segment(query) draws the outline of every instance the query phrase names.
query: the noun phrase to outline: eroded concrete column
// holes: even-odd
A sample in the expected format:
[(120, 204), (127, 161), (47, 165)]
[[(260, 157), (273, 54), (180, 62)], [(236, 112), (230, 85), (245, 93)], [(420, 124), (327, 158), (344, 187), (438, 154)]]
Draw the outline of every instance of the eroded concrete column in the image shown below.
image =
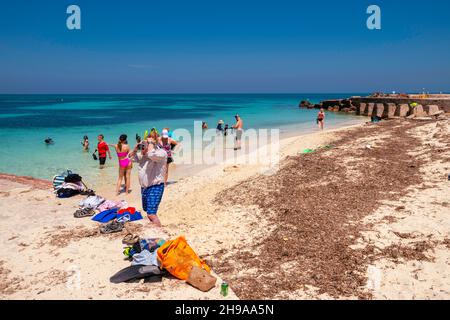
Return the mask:
[(360, 103), (358, 107), (357, 105), (357, 115), (364, 115), (365, 111), (367, 107), (366, 103)]
[(407, 104), (399, 104), (401, 105), (397, 105), (396, 112), (395, 111), (395, 116), (400, 117), (407, 117), (410, 113), (410, 106)]
[(395, 113), (397, 108), (397, 105), (394, 103), (387, 103), (385, 107), (386, 114), (387, 118), (391, 118), (390, 119), (395, 117)]

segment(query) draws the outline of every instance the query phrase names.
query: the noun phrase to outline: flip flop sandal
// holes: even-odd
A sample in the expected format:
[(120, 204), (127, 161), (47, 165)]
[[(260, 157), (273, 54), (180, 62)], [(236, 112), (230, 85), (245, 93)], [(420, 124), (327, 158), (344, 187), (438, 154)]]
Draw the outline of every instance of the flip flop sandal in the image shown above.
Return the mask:
[(94, 210), (85, 208), (86, 209), (82, 209), (75, 211), (74, 216), (75, 218), (79, 218), (90, 217), (96, 214)]
[(116, 221), (112, 221), (112, 222), (108, 224), (101, 227), (100, 229), (100, 233), (105, 234), (115, 233), (118, 232), (122, 231), (124, 227), (124, 223), (121, 223)]
[(129, 245), (133, 245), (140, 240), (139, 236), (129, 233), (123, 238), (122, 243), (125, 244)]

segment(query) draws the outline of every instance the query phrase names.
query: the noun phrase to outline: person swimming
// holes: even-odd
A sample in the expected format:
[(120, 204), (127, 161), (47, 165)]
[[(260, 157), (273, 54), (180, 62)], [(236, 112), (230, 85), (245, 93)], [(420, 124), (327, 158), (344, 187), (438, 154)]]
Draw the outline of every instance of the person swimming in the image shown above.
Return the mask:
[(52, 138), (48, 137), (44, 140), (45, 144), (50, 145), (54, 144), (54, 142)]

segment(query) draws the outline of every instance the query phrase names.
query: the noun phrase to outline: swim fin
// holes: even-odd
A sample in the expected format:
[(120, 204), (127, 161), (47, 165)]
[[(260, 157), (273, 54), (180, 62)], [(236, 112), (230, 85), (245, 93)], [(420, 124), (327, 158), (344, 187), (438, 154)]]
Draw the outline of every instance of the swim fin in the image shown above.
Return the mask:
[(148, 282), (155, 282), (160, 280), (164, 274), (164, 272), (156, 266), (132, 265), (121, 270), (111, 277), (110, 280), (113, 283), (119, 283), (126, 282), (132, 280), (146, 278), (150, 278)]
[(93, 221), (101, 222), (102, 223), (106, 223), (116, 218), (118, 209), (117, 208), (115, 209), (107, 210), (99, 213), (92, 218)]

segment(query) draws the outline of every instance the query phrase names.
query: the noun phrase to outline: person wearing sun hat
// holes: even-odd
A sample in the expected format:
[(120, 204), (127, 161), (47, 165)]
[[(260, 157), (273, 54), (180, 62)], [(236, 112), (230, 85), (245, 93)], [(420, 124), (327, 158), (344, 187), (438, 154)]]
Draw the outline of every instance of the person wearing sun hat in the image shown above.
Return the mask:
[(169, 136), (169, 132), (166, 128), (161, 131), (161, 135), (158, 141), (158, 148), (162, 149), (166, 151), (167, 157), (167, 162), (165, 175), (164, 180), (164, 185), (167, 186), (168, 177), (169, 171), (169, 167), (172, 162), (174, 162), (172, 152), (173, 147), (177, 145), (177, 142), (170, 138)]
[(219, 134), (222, 134), (224, 129), (223, 126), (224, 122), (223, 120), (219, 120), (216, 128), (216, 132)]
[(138, 172), (139, 182), (141, 186), (142, 206), (143, 210), (147, 213), (149, 220), (157, 226), (161, 226), (161, 223), (157, 215), (158, 210), (164, 191), (164, 179), (166, 171), (167, 161), (167, 153), (163, 150), (156, 147), (156, 145), (147, 141), (143, 141), (137, 144), (129, 156), (132, 161), (137, 163), (138, 167)]

